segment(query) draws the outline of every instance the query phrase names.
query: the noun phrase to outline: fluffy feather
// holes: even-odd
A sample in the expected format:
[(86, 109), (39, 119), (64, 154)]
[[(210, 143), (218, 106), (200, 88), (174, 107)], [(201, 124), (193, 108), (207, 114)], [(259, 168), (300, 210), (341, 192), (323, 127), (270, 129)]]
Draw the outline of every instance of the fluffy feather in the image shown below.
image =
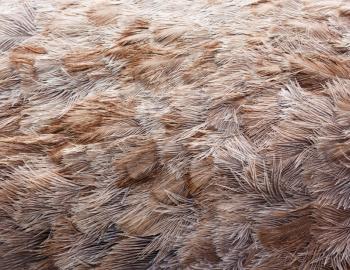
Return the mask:
[(211, 269), (260, 270), (264, 269), (343, 270), (350, 269), (350, 93), (350, 6), (346, 0), (224, 0), (132, 1), (122, 0), (80, 1), (2, 0), (0, 8), (0, 270), (14, 270)]

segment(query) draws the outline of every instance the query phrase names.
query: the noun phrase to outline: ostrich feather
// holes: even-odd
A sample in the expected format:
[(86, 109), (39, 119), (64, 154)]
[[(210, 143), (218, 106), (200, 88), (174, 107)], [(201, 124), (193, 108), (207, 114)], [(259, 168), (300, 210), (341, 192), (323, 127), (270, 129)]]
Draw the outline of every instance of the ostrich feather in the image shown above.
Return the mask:
[(183, 0), (172, 1), (152, 0), (62, 0), (1, 0), (0, 8), (0, 270), (125, 270), (129, 269), (296, 270), (350, 270), (350, 5), (346, 0)]

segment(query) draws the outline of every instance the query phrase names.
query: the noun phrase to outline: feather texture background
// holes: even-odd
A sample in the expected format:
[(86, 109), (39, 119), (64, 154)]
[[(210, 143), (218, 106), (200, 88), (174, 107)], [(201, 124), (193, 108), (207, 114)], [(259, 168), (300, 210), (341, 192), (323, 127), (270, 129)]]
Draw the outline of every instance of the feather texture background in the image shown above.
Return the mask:
[(163, 1), (159, 0), (45, 1), (41, 0), (25, 1), (1, 0), (0, 5), (0, 270), (177, 269), (289, 269), (350, 270), (350, 4), (344, 0), (195, 0)]

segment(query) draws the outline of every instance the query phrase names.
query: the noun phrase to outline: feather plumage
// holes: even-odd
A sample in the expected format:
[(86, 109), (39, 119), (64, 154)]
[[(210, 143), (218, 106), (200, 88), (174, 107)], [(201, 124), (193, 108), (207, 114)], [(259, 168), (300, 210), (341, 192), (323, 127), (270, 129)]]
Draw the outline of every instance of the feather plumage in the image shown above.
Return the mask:
[(350, 101), (350, 19), (350, 5), (344, 0), (231, 0), (129, 1), (124, 0), (78, 1), (22, 1), (2, 0), (0, 7), (0, 270), (15, 270), (209, 269), (260, 270), (264, 269), (343, 270), (350, 269), (349, 237), (350, 219)]

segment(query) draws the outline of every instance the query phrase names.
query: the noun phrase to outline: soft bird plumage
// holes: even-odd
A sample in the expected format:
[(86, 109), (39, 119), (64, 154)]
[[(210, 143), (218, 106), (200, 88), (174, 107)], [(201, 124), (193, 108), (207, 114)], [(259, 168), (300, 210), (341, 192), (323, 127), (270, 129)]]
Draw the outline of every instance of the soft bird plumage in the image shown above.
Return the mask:
[(350, 6), (347, 0), (104, 0), (100, 1), (46, 0), (1, 0), (0, 8), (0, 270), (85, 270), (150, 269), (345, 270), (350, 269)]

